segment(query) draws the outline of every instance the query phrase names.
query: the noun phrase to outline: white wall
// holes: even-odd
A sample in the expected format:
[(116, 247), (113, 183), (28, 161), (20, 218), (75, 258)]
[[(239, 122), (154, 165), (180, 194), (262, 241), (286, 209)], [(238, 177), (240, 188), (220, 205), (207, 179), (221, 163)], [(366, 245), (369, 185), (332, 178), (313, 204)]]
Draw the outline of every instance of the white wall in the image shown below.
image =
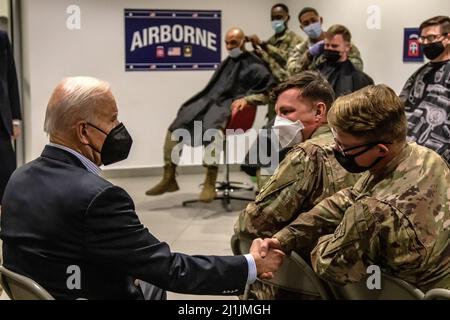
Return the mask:
[(0, 16), (9, 16), (9, 2), (6, 0), (1, 0), (0, 3)]
[[(42, 128), (47, 101), (55, 85), (65, 76), (90, 75), (109, 81), (118, 102), (120, 119), (126, 124), (135, 141), (129, 159), (115, 166), (119, 168), (161, 166), (163, 139), (168, 126), (182, 103), (205, 85), (211, 75), (212, 71), (148, 72), (124, 72), (124, 8), (191, 9), (222, 9), (222, 32), (234, 25), (240, 26), (248, 33), (258, 33), (264, 40), (272, 34), (269, 21), (270, 7), (278, 1), (260, 0), (164, 0), (22, 0), (22, 6), (25, 134), (26, 144), (26, 161), (32, 160), (39, 155), (47, 140)], [(426, 1), (410, 0), (313, 0), (303, 1), (290, 0), (284, 2), (290, 7), (291, 17), (290, 28), (305, 37), (298, 27), (297, 13), (306, 5), (316, 7), (324, 18), (325, 28), (337, 22), (346, 25), (352, 32), (354, 41), (361, 51), (365, 64), (365, 70), (378, 83), (386, 83), (398, 92), (410, 74), (418, 68), (420, 64), (403, 64), (402, 59), (402, 48), (403, 28), (418, 26), (420, 22), (429, 17), (450, 12), (450, 0), (430, 0)], [(66, 8), (73, 3), (81, 7), (81, 31), (71, 31), (66, 28)], [(366, 26), (367, 15), (366, 10), (369, 5), (378, 5), (381, 9), (381, 30), (368, 30)], [(227, 54), (223, 45), (222, 58)], [(262, 119), (263, 112), (259, 113), (259, 124)]]
[[(237, 24), (249, 33), (258, 32), (265, 38), (271, 35), (271, 27), (269, 22), (271, 1), (251, 0), (244, 1), (236, 0), (193, 0), (189, 1), (179, 0), (164, 1), (126, 0), (24, 0), (22, 5), (23, 15), (23, 50), (25, 90), (24, 104), (25, 116), (26, 161), (30, 161), (39, 155), (48, 138), (42, 131), (46, 105), (54, 87), (63, 77), (78, 75), (90, 75), (109, 81), (118, 103), (120, 120), (124, 122), (135, 140), (129, 159), (116, 165), (116, 167), (134, 167), (161, 166), (163, 141), (168, 127), (182, 103), (204, 87), (213, 71), (147, 72), (124, 72), (124, 8), (189, 9), (222, 9), (222, 32)], [(66, 29), (66, 8), (73, 3), (81, 7), (81, 30), (73, 31)], [(226, 50), (222, 45), (222, 57), (226, 57)]]

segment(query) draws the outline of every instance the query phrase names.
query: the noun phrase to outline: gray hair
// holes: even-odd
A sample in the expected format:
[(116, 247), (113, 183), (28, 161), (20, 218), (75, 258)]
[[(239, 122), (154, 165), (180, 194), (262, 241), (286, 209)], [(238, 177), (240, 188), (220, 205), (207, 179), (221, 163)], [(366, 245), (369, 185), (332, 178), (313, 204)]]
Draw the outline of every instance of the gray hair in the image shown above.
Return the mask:
[(107, 94), (110, 92), (110, 86), (107, 82), (91, 77), (70, 77), (62, 80), (53, 91), (47, 106), (44, 125), (44, 130), (47, 134), (51, 135), (57, 132), (65, 132), (79, 120), (85, 120), (89, 122), (94, 122), (96, 115), (96, 107), (106, 100), (110, 100), (112, 96)]

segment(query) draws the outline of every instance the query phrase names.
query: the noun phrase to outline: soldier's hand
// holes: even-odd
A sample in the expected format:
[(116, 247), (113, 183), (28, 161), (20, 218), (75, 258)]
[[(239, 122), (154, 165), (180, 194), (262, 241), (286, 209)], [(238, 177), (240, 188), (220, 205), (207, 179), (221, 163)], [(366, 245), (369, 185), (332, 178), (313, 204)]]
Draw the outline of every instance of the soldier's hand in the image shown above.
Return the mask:
[(245, 99), (246, 98), (241, 98), (234, 101), (233, 102), (231, 106), (231, 107), (234, 112), (238, 112), (248, 107), (253, 106), (253, 105), (248, 103)]
[(281, 250), (281, 245), (278, 239), (274, 238), (266, 238), (261, 242), (260, 247), (260, 253), (263, 258), (267, 255), (270, 249), (277, 249)]
[(259, 278), (264, 279), (269, 279), (273, 278), (274, 272), (276, 272), (281, 265), (283, 261), (285, 254), (281, 251), (277, 249), (269, 249), (265, 256), (266, 257), (262, 257), (260, 253), (263, 241), (260, 237), (254, 240), (250, 249), (250, 253), (254, 258), (257, 270), (257, 274)]
[(262, 42), (259, 37), (255, 34), (248, 36), (249, 41), (251, 42), (253, 46), (257, 46), (261, 45)]
[(18, 138), (20, 136), (21, 132), (21, 128), (19, 124), (13, 123), (13, 128), (12, 126), (13, 130), (12, 137), (10, 137), (14, 140)]

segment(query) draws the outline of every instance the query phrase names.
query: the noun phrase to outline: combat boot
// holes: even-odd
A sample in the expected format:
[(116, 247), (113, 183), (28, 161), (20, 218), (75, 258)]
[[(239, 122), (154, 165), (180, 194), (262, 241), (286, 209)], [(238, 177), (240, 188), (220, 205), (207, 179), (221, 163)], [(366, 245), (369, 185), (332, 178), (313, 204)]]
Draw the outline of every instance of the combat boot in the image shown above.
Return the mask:
[(163, 178), (159, 183), (150, 189), (146, 191), (146, 195), (152, 196), (156, 195), (160, 195), (165, 193), (168, 192), (173, 192), (179, 190), (179, 187), (175, 178), (176, 170), (176, 165), (172, 164), (166, 164), (164, 167), (164, 171)]
[(214, 166), (208, 166), (207, 168), (207, 172), (205, 180), (203, 187), (203, 189), (199, 196), (199, 200), (202, 202), (209, 202), (213, 201), (216, 196), (216, 192), (215, 188), (217, 177), (218, 171), (218, 167)]

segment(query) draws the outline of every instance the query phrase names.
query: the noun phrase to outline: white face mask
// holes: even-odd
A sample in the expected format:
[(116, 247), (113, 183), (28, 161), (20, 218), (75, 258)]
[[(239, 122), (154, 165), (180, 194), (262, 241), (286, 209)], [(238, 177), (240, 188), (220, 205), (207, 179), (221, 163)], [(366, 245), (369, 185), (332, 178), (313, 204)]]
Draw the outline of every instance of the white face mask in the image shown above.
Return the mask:
[(295, 122), (277, 115), (274, 122), (273, 129), (278, 129), (278, 133), (277, 133), (281, 147), (284, 148), (291, 147), (303, 141), (303, 136), (302, 131), (304, 128), (304, 126), (300, 120), (298, 120)]
[(239, 47), (235, 47), (237, 48), (234, 48), (230, 50), (228, 50), (229, 56), (232, 58), (236, 58), (240, 56), (243, 52), (243, 50)]

